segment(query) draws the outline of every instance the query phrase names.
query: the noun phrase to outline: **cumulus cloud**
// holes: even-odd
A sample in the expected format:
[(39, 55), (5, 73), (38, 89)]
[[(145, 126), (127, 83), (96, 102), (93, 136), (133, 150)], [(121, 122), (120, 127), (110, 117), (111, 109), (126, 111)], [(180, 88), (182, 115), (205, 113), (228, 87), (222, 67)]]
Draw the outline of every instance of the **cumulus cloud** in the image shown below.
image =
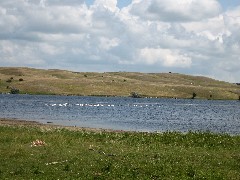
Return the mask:
[(157, 48), (159, 49), (147, 48), (143, 48), (145, 49), (141, 49), (139, 55), (139, 60), (143, 61), (144, 63), (152, 65), (153, 64), (160, 63), (167, 67), (190, 67), (191, 63), (191, 58), (186, 55), (179, 53), (181, 52), (176, 51), (172, 51), (169, 49), (165, 49)]
[(117, 6), (117, 0), (110, 0), (112, 1), (106, 0), (95, 0), (94, 5), (94, 7), (98, 9), (99, 8), (104, 8), (113, 12), (117, 10), (118, 9)]
[(0, 54), (1, 58), (0, 60), (0, 64), (3, 66), (28, 66), (32, 67), (36, 66), (40, 66), (45, 63), (43, 59), (40, 57), (35, 54), (37, 54), (39, 50), (37, 46), (30, 46), (20, 42), (19, 43), (15, 43), (10, 41), (2, 40), (4, 41), (0, 41), (0, 50), (1, 48)]
[(240, 73), (237, 68), (240, 64), (240, 6), (224, 11), (217, 0), (183, 0), (179, 1), (169, 0), (134, 0), (126, 7), (119, 9), (117, 0), (95, 0), (92, 5), (86, 5), (85, 0), (9, 0), (0, 2), (0, 65), (5, 66), (26, 66), (40, 68), (66, 68), (76, 71), (137, 71), (148, 72), (175, 71), (183, 73), (203, 75), (227, 81), (239, 81)]
[(179, 22), (186, 21), (196, 21), (201, 20), (205, 18), (213, 17), (219, 14), (221, 7), (218, 2), (219, 1), (213, 0), (183, 0), (179, 1), (171, 0), (153, 0), (151, 1), (147, 0), (143, 0), (141, 1), (135, 2), (133, 8), (132, 7), (132, 12), (140, 16), (145, 17), (148, 19), (172, 22), (181, 21)]
[(78, 6), (84, 3), (86, 1), (82, 0), (27, 0), (27, 2), (31, 4), (40, 5), (41, 7), (52, 6)]

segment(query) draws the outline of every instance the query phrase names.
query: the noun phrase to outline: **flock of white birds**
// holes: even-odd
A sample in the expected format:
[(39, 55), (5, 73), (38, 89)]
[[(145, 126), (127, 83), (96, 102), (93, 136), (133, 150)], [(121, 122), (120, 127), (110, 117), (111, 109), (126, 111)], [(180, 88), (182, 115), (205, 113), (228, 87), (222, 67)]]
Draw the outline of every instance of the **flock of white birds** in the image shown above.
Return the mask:
[[(98, 103), (94, 104), (77, 104), (79, 103), (75, 104), (63, 103), (64, 104), (58, 103), (60, 104), (54, 103), (50, 104), (44, 104), (47, 106), (53, 106), (51, 107), (57, 106), (61, 107), (72, 106), (89, 107), (112, 107), (119, 106), (123, 106), (125, 105), (121, 105), (107, 104), (102, 104)], [(157, 104), (144, 104), (140, 103), (142, 104), (127, 104), (127, 106), (140, 107), (144, 107), (153, 106)]]

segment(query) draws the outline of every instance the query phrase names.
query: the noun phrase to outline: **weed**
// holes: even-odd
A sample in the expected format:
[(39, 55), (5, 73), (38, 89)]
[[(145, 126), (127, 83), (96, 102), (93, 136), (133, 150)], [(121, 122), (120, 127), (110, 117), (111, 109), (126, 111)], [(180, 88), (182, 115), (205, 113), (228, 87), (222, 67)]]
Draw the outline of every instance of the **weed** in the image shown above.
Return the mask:
[(70, 171), (70, 166), (67, 164), (64, 168), (63, 170), (66, 171)]
[(41, 174), (44, 172), (40, 170), (39, 167), (37, 167), (33, 166), (33, 168), (32, 173), (36, 175)]

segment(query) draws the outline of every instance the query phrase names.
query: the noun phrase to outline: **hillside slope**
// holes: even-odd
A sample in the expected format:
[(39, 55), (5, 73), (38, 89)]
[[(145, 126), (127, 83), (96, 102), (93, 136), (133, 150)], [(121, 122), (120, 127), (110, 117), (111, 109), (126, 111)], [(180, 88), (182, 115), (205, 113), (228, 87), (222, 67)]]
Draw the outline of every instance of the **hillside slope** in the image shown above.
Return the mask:
[(83, 72), (74, 72), (63, 70), (59, 70), (55, 69), (49, 70), (26, 68), (12, 68), (0, 67), (0, 92), (5, 93), (9, 92), (14, 88), (19, 89), (20, 93), (37, 94), (51, 94), (68, 95), (99, 96), (130, 96), (131, 92), (136, 92), (145, 97), (159, 97), (182, 98), (191, 98), (195, 92), (197, 94), (196, 98), (209, 99), (239, 99), (240, 91), (240, 86), (233, 84), (216, 80), (209, 78), (197, 76), (192, 76), (174, 73), (149, 73), (127, 72), (107, 72), (103, 73)]

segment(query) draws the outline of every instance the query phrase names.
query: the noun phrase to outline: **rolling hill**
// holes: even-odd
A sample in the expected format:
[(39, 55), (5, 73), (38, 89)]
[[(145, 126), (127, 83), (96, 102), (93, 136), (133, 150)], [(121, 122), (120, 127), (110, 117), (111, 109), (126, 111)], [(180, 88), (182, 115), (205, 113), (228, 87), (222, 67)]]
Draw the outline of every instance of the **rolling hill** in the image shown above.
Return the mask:
[(132, 92), (136, 92), (142, 97), (156, 97), (179, 98), (192, 98), (194, 92), (196, 94), (196, 98), (203, 99), (239, 99), (240, 93), (240, 86), (238, 85), (216, 80), (210, 78), (199, 76), (193, 76), (175, 73), (150, 73), (128, 72), (106, 72), (102, 73), (92, 72), (75, 72), (63, 70), (53, 69), (46, 70), (42, 69), (25, 68), (20, 68), (0, 67), (0, 93), (7, 93), (14, 89), (18, 89), (20, 94), (46, 94), (69, 95), (94, 96), (130, 96)]

